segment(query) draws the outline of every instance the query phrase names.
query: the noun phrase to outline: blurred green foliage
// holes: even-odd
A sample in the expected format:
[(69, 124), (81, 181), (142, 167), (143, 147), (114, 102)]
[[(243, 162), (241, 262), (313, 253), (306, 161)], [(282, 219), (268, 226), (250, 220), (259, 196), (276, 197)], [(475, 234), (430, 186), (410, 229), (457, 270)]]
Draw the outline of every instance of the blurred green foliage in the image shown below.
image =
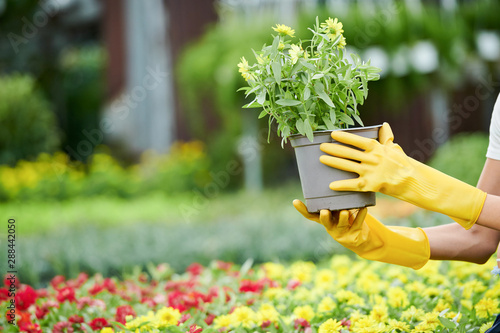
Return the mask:
[(9, 164), (13, 164), (20, 159), (33, 159), (42, 152), (52, 152), (56, 150), (60, 142), (58, 129), (55, 117), (47, 100), (40, 91), (37, 86), (34, 79), (30, 75), (16, 74), (8, 76), (0, 76), (0, 126), (2, 130), (0, 133), (0, 163)]
[[(106, 276), (119, 276), (123, 273), (131, 272), (135, 266), (145, 267), (149, 263), (166, 263), (179, 272), (195, 261), (205, 265), (215, 259), (241, 264), (251, 257), (258, 263), (268, 261), (287, 262), (295, 260), (309, 260), (317, 262), (336, 254), (355, 255), (336, 242), (327, 234), (322, 226), (303, 218), (292, 206), (291, 199), (302, 197), (299, 183), (292, 183), (278, 188), (267, 189), (258, 196), (243, 192), (226, 193), (207, 201), (192, 219), (185, 220), (180, 209), (183, 205), (193, 205), (197, 201), (190, 195), (172, 198), (165, 196), (150, 196), (128, 200), (126, 206), (110, 197), (98, 197), (94, 199), (76, 200), (70, 204), (75, 207), (73, 217), (66, 215), (64, 208), (54, 213), (52, 225), (46, 225), (44, 230), (36, 229), (38, 220), (19, 214), (19, 233), (18, 251), (20, 258), (19, 275), (22, 282), (36, 285), (45, 283), (58, 273), (73, 278), (81, 271), (89, 273), (101, 273)], [(390, 224), (406, 226), (432, 226), (443, 222), (437, 213), (422, 212), (417, 215), (382, 221)], [(140, 215), (151, 210), (164, 211), (165, 217), (154, 220)], [(24, 210), (30, 210), (33, 216), (45, 213), (31, 203), (24, 206)], [(94, 219), (96, 215), (90, 211), (99, 209), (111, 216)], [(133, 220), (117, 220), (120, 208)], [(68, 219), (87, 219), (86, 223), (71, 223)], [(33, 228), (34, 233), (27, 230), (30, 224)]]
[(52, 154), (41, 153), (35, 161), (20, 160), (15, 166), (0, 165), (0, 200), (4, 201), (57, 200), (63, 200), (81, 197), (89, 197), (106, 195), (112, 197), (127, 198), (139, 196), (157, 191), (170, 195), (189, 191), (202, 187), (211, 180), (208, 173), (210, 162), (203, 144), (197, 141), (184, 143), (176, 143), (171, 149), (169, 154), (161, 155), (150, 152), (144, 153), (140, 163), (125, 168), (101, 147), (101, 152), (94, 154), (88, 163), (72, 162), (66, 154), (59, 152)]
[(84, 130), (90, 131), (99, 127), (99, 121), (106, 88), (105, 71), (107, 59), (104, 49), (98, 45), (87, 45), (85, 46), (70, 48), (62, 52), (60, 64), (62, 76), (60, 87), (65, 111), (61, 123), (64, 133), (62, 148), (68, 145), (74, 149), (80, 141), (89, 139), (84, 135)]
[[(461, 3), (453, 10), (446, 9), (438, 3), (424, 2), (419, 6), (410, 8), (407, 2), (392, 2), (388, 5), (373, 4), (368, 9), (365, 3), (349, 2), (339, 12), (328, 8), (315, 8), (310, 11), (299, 11), (296, 22), (292, 27), (296, 33), (296, 40), (307, 40), (311, 34), (307, 29), (318, 15), (320, 20), (337, 17), (343, 23), (347, 46), (360, 53), (364, 61), (363, 51), (373, 47), (382, 49), (390, 59), (382, 79), (370, 86), (370, 97), (360, 110), (361, 118), (367, 122), (380, 121), (376, 117), (382, 107), (389, 111), (405, 110), (405, 105), (424, 92), (438, 87), (448, 94), (465, 81), (467, 64), (474, 62), (487, 62), (478, 56), (477, 33), (483, 30), (500, 30), (500, 20), (496, 20), (493, 13), (500, 12), (500, 2), (488, 0)], [(253, 57), (251, 49), (260, 49), (264, 43), (271, 44), (272, 27), (278, 22), (266, 16), (250, 20), (248, 13), (229, 15), (208, 30), (202, 38), (185, 49), (177, 68), (177, 77), (183, 108), (189, 115), (189, 125), (194, 136), (208, 142), (208, 151), (216, 162), (237, 158), (237, 140), (251, 117), (257, 118), (259, 111), (240, 108), (246, 103), (241, 92), (237, 94), (236, 89), (244, 85), (244, 79), (238, 74), (237, 65), (242, 55), (248, 59)], [(416, 44), (422, 41), (429, 42), (437, 49), (438, 67), (431, 72), (421, 73), (410, 60)], [(289, 156), (278, 163), (266, 163), (264, 174), (277, 174), (294, 158)], [(277, 144), (266, 145), (263, 139), (263, 155), (284, 156)], [(394, 71), (397, 57), (403, 58), (402, 68)], [(243, 113), (256, 113), (249, 118)], [(264, 128), (267, 124), (261, 121), (259, 127)]]
[(427, 164), (451, 176), (461, 180), (471, 185), (476, 186), (478, 181), (486, 159), (485, 157), (488, 145), (488, 135), (483, 133), (460, 133), (451, 138), (450, 140), (438, 148)]
[[(165, 195), (145, 196), (127, 200), (120, 200), (105, 196), (73, 201), (70, 208), (61, 203), (61, 209), (54, 208), (53, 222), (40, 230), (38, 223), (46, 212), (36, 203), (23, 204), (23, 213), (17, 215), (19, 241), (17, 247), (20, 260), (19, 277), (25, 283), (44, 283), (58, 273), (71, 277), (82, 271), (93, 273), (101, 273), (107, 276), (130, 272), (135, 265), (144, 266), (149, 262), (158, 263), (167, 262), (177, 271), (183, 270), (194, 261), (206, 264), (215, 259), (242, 263), (250, 257), (258, 262), (269, 261), (289, 261), (297, 259), (321, 260), (334, 253), (346, 253), (345, 249), (332, 240), (323, 227), (302, 217), (292, 206), (290, 198), (301, 197), (300, 184), (294, 183), (279, 188), (269, 189), (257, 196), (245, 192), (225, 193), (206, 201), (190, 219), (186, 220), (182, 214), (182, 206), (193, 206), (198, 203), (198, 199), (190, 195), (170, 197)], [(157, 221), (146, 215), (152, 210), (158, 212)], [(101, 209), (102, 220), (95, 219), (97, 212), (91, 211)], [(130, 214), (131, 219), (123, 219), (123, 214)], [(73, 223), (68, 219), (79, 219), (80, 223)], [(0, 209), (13, 207), (11, 202)], [(71, 210), (75, 211), (71, 216), (67, 214)]]

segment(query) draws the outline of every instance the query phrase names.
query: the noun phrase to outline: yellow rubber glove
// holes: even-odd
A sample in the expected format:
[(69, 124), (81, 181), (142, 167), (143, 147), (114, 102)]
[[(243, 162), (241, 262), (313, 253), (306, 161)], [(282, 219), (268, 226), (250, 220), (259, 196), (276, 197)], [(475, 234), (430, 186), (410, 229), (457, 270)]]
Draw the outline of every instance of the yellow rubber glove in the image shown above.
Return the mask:
[(346, 146), (328, 143), (321, 144), (320, 149), (324, 152), (333, 156), (321, 155), (320, 161), (329, 166), (339, 169), (359, 174), (358, 178), (331, 182), (330, 189), (338, 191), (369, 191), (380, 192), (409, 202), (423, 208), (448, 215), (466, 229), (470, 228), (478, 219), (486, 198), (486, 193), (474, 187), (430, 167), (407, 156), (399, 146), (393, 143), (394, 136), (388, 123), (384, 123), (379, 132), (379, 141), (365, 138), (342, 131), (334, 131), (331, 135), (333, 139), (339, 142), (359, 148), (359, 150)]
[(424, 266), (430, 258), (430, 245), (426, 234), (421, 228), (412, 228), (396, 226), (386, 226), (380, 222), (368, 213), (366, 208), (361, 209), (356, 215), (354, 211), (349, 211), (345, 210), (332, 212), (328, 210), (321, 210), (320, 213), (309, 213), (304, 203), (299, 200), (294, 200), (293, 205), (303, 216), (324, 226), (331, 237), (345, 247), (351, 250), (360, 256), (366, 259), (384, 262), (418, 269)]

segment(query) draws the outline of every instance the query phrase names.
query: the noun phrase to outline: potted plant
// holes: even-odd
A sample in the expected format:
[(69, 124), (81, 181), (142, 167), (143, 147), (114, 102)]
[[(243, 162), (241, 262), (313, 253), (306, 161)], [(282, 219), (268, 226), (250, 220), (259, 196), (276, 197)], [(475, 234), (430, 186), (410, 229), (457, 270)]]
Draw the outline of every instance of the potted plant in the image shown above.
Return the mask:
[(260, 51), (254, 51), (256, 62), (251, 64), (243, 57), (238, 65), (239, 71), (249, 85), (238, 89), (246, 92), (246, 97), (253, 95), (254, 99), (243, 107), (248, 108), (262, 108), (258, 118), (268, 116), (269, 130), (275, 122), (278, 135), (282, 137), (282, 146), (289, 138), (295, 150), (304, 197), (309, 211), (316, 212), (322, 209), (338, 210), (363, 207), (375, 204), (374, 193), (341, 192), (331, 191), (328, 186), (331, 181), (355, 177), (357, 175), (331, 168), (320, 163), (319, 158), (322, 154), (318, 146), (324, 142), (332, 142), (330, 132), (336, 130), (348, 130), (360, 135), (372, 138), (378, 138), (378, 126), (347, 129), (357, 123), (363, 127), (363, 122), (359, 116), (358, 105), (362, 105), (368, 94), (367, 82), (379, 79), (380, 69), (362, 61), (357, 54), (345, 52), (346, 41), (343, 35), (343, 24), (336, 18), (320, 23), (317, 17), (314, 27), (309, 29), (312, 34), (311, 40), (293, 42), (295, 31), (287, 26), (278, 24), (272, 29), (277, 33), (271, 45), (264, 45)]

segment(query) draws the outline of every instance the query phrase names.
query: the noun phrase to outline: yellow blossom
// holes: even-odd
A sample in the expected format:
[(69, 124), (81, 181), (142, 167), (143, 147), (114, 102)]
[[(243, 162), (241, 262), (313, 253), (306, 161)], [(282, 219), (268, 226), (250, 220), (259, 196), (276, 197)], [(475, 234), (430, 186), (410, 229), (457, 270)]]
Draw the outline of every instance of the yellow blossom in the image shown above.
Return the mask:
[(277, 287), (273, 287), (266, 290), (265, 290), (263, 294), (264, 298), (266, 298), (270, 300), (281, 299), (288, 297), (290, 293), (288, 290), (281, 288)]
[(263, 322), (269, 321), (272, 322), (277, 322), (279, 318), (279, 314), (272, 304), (266, 303), (265, 303), (260, 306), (258, 311), (257, 314), (257, 319), (260, 326)]
[(491, 298), (500, 298), (500, 284), (497, 283), (485, 292), (484, 297)]
[(312, 301), (314, 297), (313, 298), (313, 293), (307, 288), (301, 286), (301, 287), (296, 288), (292, 294), (292, 298), (295, 300), (302, 301)]
[(474, 307), (476, 311), (476, 315), (480, 318), (487, 318), (493, 315), (493, 314), (497, 314), (500, 310), (498, 306), (499, 304), (498, 300), (489, 298), (482, 298)]
[(337, 46), (339, 49), (343, 49), (346, 45), (346, 40), (344, 36), (342, 35), (340, 38), (338, 43)]
[(369, 316), (374, 320), (377, 322), (381, 323), (385, 323), (388, 319), (388, 307), (384, 304), (377, 304), (375, 305), (374, 305), (371, 311)]
[(408, 323), (394, 319), (389, 319), (387, 327), (388, 331), (391, 332), (395, 331), (398, 332), (407, 332), (410, 330), (410, 326)]
[(383, 287), (381, 283), (380, 277), (376, 274), (370, 271), (366, 271), (361, 273), (359, 277), (356, 281), (356, 287), (367, 293), (374, 294), (376, 294), (383, 290)]
[(485, 285), (480, 281), (474, 279), (463, 284), (463, 288), (462, 297), (467, 299), (471, 298), (473, 293), (480, 293), (486, 290), (487, 289)]
[(308, 321), (312, 321), (311, 320), (315, 315), (313, 308), (309, 305), (304, 305), (306, 306), (299, 306), (294, 309), (293, 313), (295, 317), (296, 318), (300, 318), (304, 319)]
[(339, 303), (346, 303), (349, 305), (360, 305), (364, 307), (365, 303), (364, 299), (360, 297), (360, 296), (353, 292), (348, 290), (339, 290), (335, 295)]
[(405, 310), (401, 315), (401, 319), (409, 321), (417, 321), (422, 319), (425, 313), (423, 310), (419, 309), (412, 305), (409, 309)]
[(126, 328), (131, 331), (135, 331), (135, 330), (139, 329), (139, 327), (144, 330), (149, 330), (155, 328), (156, 328), (156, 319), (154, 314), (151, 310), (146, 316), (139, 316), (136, 318), (127, 318)]
[(219, 315), (221, 316), (217, 316), (214, 320), (214, 327), (217, 329), (225, 328), (229, 328), (230, 327), (232, 323), (232, 319), (231, 315)]
[(483, 324), (480, 328), (479, 333), (485, 333), (488, 329), (492, 327), (493, 323), (493, 321), (490, 321), (490, 322)]
[(274, 280), (281, 279), (282, 279), (285, 271), (285, 267), (283, 265), (271, 262), (267, 262), (262, 265), (262, 267), (267, 277)]
[(242, 77), (246, 80), (254, 79), (254, 75), (249, 72), (250, 68), (248, 62), (245, 58), (246, 57), (242, 57), (240, 63), (238, 63), (239, 72), (241, 73)]
[(326, 22), (321, 24), (321, 27), (323, 27), (325, 32), (327, 32), (327, 36), (332, 40), (336, 38), (344, 32), (343, 28), (343, 24), (336, 18), (334, 19), (330, 18), (325, 21)]
[(273, 30), (277, 32), (281, 35), (283, 36), (287, 35), (291, 37), (295, 37), (294, 36), (295, 31), (292, 28), (285, 25), (280, 24), (276, 24), (276, 27), (272, 27)]
[(326, 297), (322, 299), (318, 306), (318, 311), (321, 312), (329, 312), (335, 309), (337, 305), (336, 304), (334, 300), (330, 297)]
[(396, 267), (392, 267), (388, 268), (386, 275), (388, 277), (392, 279), (397, 279), (401, 281), (402, 283), (406, 283), (408, 281), (408, 277), (407, 276), (404, 272), (402, 268), (398, 266), (394, 266)]
[(237, 308), (231, 313), (231, 317), (232, 323), (235, 326), (241, 325), (242, 327), (249, 328), (255, 325), (257, 321), (257, 316), (255, 312), (250, 308), (246, 306), (241, 306)]
[(416, 326), (415, 327), (415, 332), (435, 332), (435, 330), (441, 323), (438, 318), (439, 314), (440, 313), (434, 312), (429, 312), (431, 313), (426, 313), (423, 315), (422, 322), (421, 322)]
[(446, 302), (442, 299), (439, 299), (438, 302), (434, 308), (434, 311), (437, 312), (441, 312), (447, 309), (450, 309), (452, 305)]
[(368, 316), (364, 316), (360, 318), (354, 323), (353, 322), (352, 328), (354, 332), (365, 333), (380, 333), (385, 332), (385, 324), (377, 321), (372, 318)]
[(445, 317), (451, 319), (455, 319), (459, 323), (462, 317), (462, 313), (457, 313), (452, 311), (448, 311), (447, 313), (446, 311)]
[(292, 44), (291, 47), (290, 51), (289, 49), (289, 54), (291, 58), (292, 63), (295, 64), (298, 60), (303, 55), (303, 51), (302, 47), (294, 44)]
[(306, 283), (311, 281), (312, 280), (312, 276), (316, 268), (316, 267), (313, 262), (298, 261), (296, 262), (295, 262), (291, 265), (290, 270), (291, 278), (294, 279), (298, 280), (303, 283)]
[(331, 319), (332, 318), (329, 319), (320, 325), (318, 332), (319, 333), (339, 333), (342, 327), (341, 323), (336, 320), (337, 319)]
[(109, 327), (105, 327), (101, 329), (100, 333), (114, 333), (114, 332), (113, 328)]
[(472, 302), (473, 301), (469, 300), (462, 299), (460, 302), (461, 305), (466, 308), (470, 310), (471, 308), (472, 310)]
[(315, 280), (315, 286), (320, 289), (325, 290), (329, 290), (335, 287), (335, 274), (332, 270), (322, 269), (317, 272)]
[(181, 318), (181, 314), (179, 310), (171, 307), (163, 307), (163, 308), (158, 311), (157, 310), (156, 316), (155, 316), (158, 322), (160, 328), (161, 327), (166, 327), (172, 325), (177, 325), (180, 318)]
[(389, 289), (387, 294), (388, 300), (389, 305), (392, 307), (401, 307), (405, 308), (408, 304), (409, 303), (408, 298), (406, 291), (400, 287), (394, 287)]
[(426, 287), (421, 293), (422, 295), (430, 297), (435, 297), (440, 295), (442, 290), (436, 287)]

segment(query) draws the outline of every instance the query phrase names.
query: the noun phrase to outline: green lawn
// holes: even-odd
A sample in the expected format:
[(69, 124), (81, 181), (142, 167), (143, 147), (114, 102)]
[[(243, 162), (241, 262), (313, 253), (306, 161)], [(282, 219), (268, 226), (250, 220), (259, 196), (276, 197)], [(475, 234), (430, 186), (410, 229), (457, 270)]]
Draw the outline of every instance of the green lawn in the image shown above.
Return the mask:
[[(303, 218), (292, 206), (292, 199), (303, 197), (298, 183), (291, 183), (278, 188), (269, 188), (259, 194), (247, 193), (243, 191), (224, 193), (208, 199), (191, 194), (168, 196), (158, 194), (130, 200), (107, 197), (77, 199), (64, 202), (48, 202), (6, 203), (0, 208), (5, 220), (11, 216), (17, 218), (16, 247), (19, 273), (23, 281), (37, 285), (43, 284), (56, 274), (72, 277), (80, 271), (110, 275), (117, 275), (151, 263), (167, 262), (178, 272), (194, 261), (206, 264), (215, 259), (230, 261), (241, 264), (250, 257), (257, 262), (305, 260), (318, 261), (335, 253), (352, 254), (333, 240), (320, 225)], [(383, 223), (425, 226), (443, 222), (436, 215), (422, 212), (403, 219), (384, 219)], [(6, 239), (6, 231), (0, 230), (0, 239)], [(382, 196), (380, 200), (393, 200)]]
[(280, 188), (268, 189), (259, 194), (247, 193), (243, 191), (224, 193), (208, 198), (197, 192), (168, 196), (161, 193), (154, 193), (143, 197), (131, 199), (124, 199), (113, 197), (76, 198), (71, 200), (60, 202), (13, 202), (3, 203), (0, 207), (0, 215), (6, 217), (13, 217), (17, 220), (18, 231), (24, 235), (37, 234), (51, 232), (77, 226), (87, 226), (106, 227), (121, 226), (139, 221), (143, 222), (168, 224), (185, 223), (212, 223), (221, 217), (234, 216), (236, 220), (246, 214), (252, 214), (257, 218), (262, 218), (279, 216), (283, 211), (294, 211), (291, 201), (302, 196), (299, 184), (291, 183)]

